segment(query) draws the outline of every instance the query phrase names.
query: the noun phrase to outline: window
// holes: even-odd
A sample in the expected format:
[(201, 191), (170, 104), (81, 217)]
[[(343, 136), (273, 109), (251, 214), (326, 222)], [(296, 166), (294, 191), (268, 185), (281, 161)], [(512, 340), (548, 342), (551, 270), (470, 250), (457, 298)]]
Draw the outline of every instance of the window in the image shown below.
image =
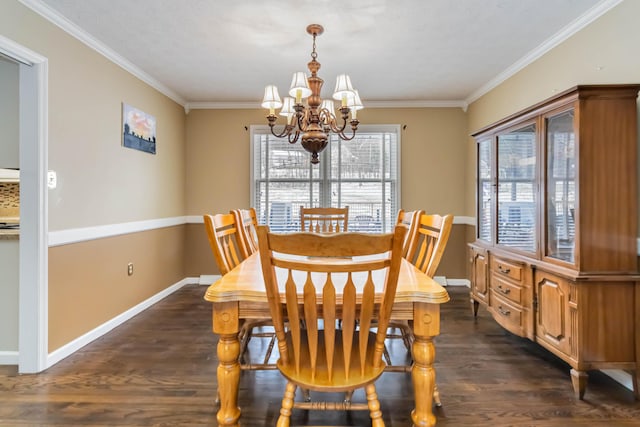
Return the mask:
[(273, 231), (286, 232), (299, 230), (299, 207), (340, 207), (349, 206), (349, 231), (387, 232), (392, 229), (400, 202), (399, 160), (400, 156), (400, 135), (399, 126), (361, 126), (355, 138), (350, 141), (342, 141), (335, 135), (331, 135), (329, 144), (320, 155), (320, 162), (317, 166), (310, 163), (310, 154), (303, 149), (300, 142), (290, 145), (286, 139), (274, 137), (267, 126), (251, 126), (252, 188), (252, 204), (256, 209), (260, 224), (268, 224)]

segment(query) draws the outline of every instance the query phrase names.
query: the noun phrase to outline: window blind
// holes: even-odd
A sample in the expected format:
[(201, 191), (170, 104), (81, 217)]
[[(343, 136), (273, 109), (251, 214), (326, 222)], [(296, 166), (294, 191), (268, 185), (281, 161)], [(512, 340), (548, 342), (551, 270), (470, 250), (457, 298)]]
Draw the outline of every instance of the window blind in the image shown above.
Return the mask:
[(269, 225), (272, 230), (278, 232), (291, 232), (300, 230), (299, 217), (300, 206), (311, 207), (340, 207), (349, 206), (349, 231), (386, 233), (392, 229), (400, 201), (399, 163), (400, 157), (399, 126), (363, 126), (352, 141), (341, 141), (336, 135), (331, 135), (327, 148), (321, 153), (319, 165), (311, 165), (309, 155), (299, 143), (291, 144), (285, 139), (274, 137), (267, 126), (252, 126), (252, 198), (260, 223)]

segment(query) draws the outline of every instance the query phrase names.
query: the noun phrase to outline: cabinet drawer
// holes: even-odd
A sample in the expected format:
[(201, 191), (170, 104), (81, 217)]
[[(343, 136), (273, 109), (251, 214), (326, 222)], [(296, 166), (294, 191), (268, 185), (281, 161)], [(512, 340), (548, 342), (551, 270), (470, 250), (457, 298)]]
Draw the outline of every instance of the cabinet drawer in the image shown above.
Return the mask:
[(523, 281), (523, 277), (524, 265), (516, 262), (510, 261), (505, 260), (498, 257), (494, 257), (491, 261), (491, 270), (498, 276), (507, 277), (520, 283)]
[(490, 302), (491, 311), (495, 320), (503, 327), (511, 332), (520, 336), (524, 336), (523, 316), (522, 309), (514, 305), (500, 295), (496, 292), (492, 291)]
[(522, 287), (515, 284), (505, 279), (500, 273), (494, 272), (491, 283), (491, 289), (498, 294), (503, 297), (519, 305), (522, 305)]

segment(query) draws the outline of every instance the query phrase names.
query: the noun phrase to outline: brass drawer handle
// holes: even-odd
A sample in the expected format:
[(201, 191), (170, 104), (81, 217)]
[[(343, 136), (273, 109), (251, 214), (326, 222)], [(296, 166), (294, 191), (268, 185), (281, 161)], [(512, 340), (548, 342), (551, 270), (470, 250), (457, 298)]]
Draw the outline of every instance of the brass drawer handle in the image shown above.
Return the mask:
[(508, 310), (504, 310), (501, 305), (500, 307), (499, 305), (498, 310), (500, 313), (501, 314), (505, 316), (510, 316), (510, 311)]
[(510, 293), (511, 289), (506, 288), (506, 289), (504, 288), (500, 285), (498, 285), (497, 290), (501, 293), (505, 295), (508, 295)]
[(501, 273), (506, 274), (510, 273), (510, 268), (505, 268), (501, 265), (498, 265), (498, 269)]

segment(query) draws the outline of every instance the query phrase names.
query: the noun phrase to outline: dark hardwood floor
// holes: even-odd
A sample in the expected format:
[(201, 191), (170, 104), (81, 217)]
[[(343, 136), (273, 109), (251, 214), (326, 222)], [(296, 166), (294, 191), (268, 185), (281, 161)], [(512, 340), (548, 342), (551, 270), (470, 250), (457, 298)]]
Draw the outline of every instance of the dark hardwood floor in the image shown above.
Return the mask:
[[(216, 340), (211, 331), (211, 306), (202, 299), (206, 286), (189, 285), (42, 373), (35, 375), (17, 375), (15, 367), (0, 367), (0, 426), (216, 426), (214, 399), (216, 388)], [(633, 393), (600, 372), (592, 372), (584, 402), (574, 398), (567, 365), (535, 344), (512, 335), (502, 329), (481, 309), (478, 319), (474, 321), (469, 308), (467, 288), (448, 287), (452, 301), (442, 307), (442, 333), (437, 340), (437, 379), (444, 406), (435, 410), (439, 426), (525, 426), (548, 427), (583, 426), (640, 426), (640, 403), (633, 400)], [(241, 378), (239, 399), (243, 412), (242, 427), (273, 426), (279, 410), (284, 384), (277, 371), (244, 371)], [(385, 373), (377, 384), (386, 426), (409, 426), (413, 398), (409, 374)], [(367, 412), (353, 412), (295, 411), (291, 425), (307, 425), (370, 426)], [(253, 339), (250, 350), (253, 355), (259, 354), (267, 344), (263, 339)], [(404, 354), (400, 340), (393, 340), (392, 351), (395, 358), (402, 358)], [(363, 399), (363, 392), (357, 392), (353, 399)]]

